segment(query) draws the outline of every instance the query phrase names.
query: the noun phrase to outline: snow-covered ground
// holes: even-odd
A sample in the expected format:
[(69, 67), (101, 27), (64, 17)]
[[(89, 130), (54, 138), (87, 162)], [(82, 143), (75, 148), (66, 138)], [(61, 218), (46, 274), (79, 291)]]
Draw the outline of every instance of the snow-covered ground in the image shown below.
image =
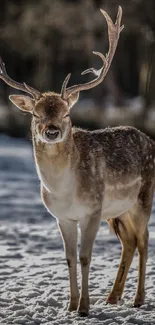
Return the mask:
[(120, 243), (114, 235), (110, 233), (106, 223), (102, 223), (95, 242), (90, 273), (90, 289), (91, 307), (89, 317), (83, 319), (78, 316), (76, 312), (72, 313), (67, 312), (67, 306), (69, 294), (69, 285), (68, 272), (63, 249), (62, 242), (55, 220), (47, 213), (40, 200), (39, 183), (35, 170), (31, 145), (27, 142), (13, 139), (2, 136), (0, 138), (0, 324), (5, 325), (16, 325), (21, 324), (30, 325), (49, 324), (47, 325), (70, 324), (76, 325), (117, 324), (155, 324), (155, 210), (153, 209), (149, 227), (150, 231), (149, 250), (149, 254), (147, 266), (146, 287), (146, 300), (145, 305), (138, 309), (132, 308), (132, 300), (136, 291), (137, 277), (137, 256), (135, 257), (127, 280), (123, 298), (119, 306), (106, 305), (105, 302), (106, 297), (111, 288), (118, 267), (121, 249)]

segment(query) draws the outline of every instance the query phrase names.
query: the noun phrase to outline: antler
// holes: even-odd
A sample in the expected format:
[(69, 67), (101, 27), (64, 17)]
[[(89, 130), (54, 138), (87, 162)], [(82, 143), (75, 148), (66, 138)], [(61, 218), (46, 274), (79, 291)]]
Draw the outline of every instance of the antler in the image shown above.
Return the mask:
[(120, 34), (124, 27), (124, 25), (121, 26), (122, 10), (121, 6), (120, 5), (118, 9), (117, 18), (115, 24), (113, 22), (109, 16), (104, 10), (100, 9), (102, 14), (103, 14), (107, 22), (108, 28), (109, 46), (109, 50), (105, 57), (101, 52), (93, 52), (93, 54), (97, 55), (102, 59), (103, 63), (103, 65), (101, 69), (97, 70), (94, 68), (90, 68), (82, 72), (82, 75), (92, 72), (97, 78), (87, 83), (83, 84), (75, 85), (68, 88), (67, 89), (67, 85), (72, 74), (68, 74), (62, 85), (61, 94), (62, 99), (66, 99), (72, 94), (76, 92), (77, 92), (90, 89), (96, 86), (101, 83), (104, 79), (110, 67), (113, 57), (115, 53), (119, 38)]
[(41, 96), (41, 93), (37, 90), (29, 86), (25, 83), (20, 83), (15, 81), (9, 77), (6, 71), (5, 65), (0, 56), (0, 79), (1, 79), (6, 83), (13, 88), (20, 90), (21, 90), (32, 95), (34, 99), (38, 100)]

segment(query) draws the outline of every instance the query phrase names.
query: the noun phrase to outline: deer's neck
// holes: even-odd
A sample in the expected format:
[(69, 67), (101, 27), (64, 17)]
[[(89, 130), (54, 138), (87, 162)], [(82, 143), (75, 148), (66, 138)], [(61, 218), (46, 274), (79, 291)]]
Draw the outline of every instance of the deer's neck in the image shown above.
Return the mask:
[(34, 136), (33, 139), (34, 148), (34, 152), (38, 174), (40, 179), (43, 183), (49, 190), (54, 189), (56, 184), (60, 186), (64, 181), (68, 174), (70, 174), (70, 170), (76, 158), (76, 150), (73, 138), (72, 129), (64, 141), (54, 144), (43, 143)]

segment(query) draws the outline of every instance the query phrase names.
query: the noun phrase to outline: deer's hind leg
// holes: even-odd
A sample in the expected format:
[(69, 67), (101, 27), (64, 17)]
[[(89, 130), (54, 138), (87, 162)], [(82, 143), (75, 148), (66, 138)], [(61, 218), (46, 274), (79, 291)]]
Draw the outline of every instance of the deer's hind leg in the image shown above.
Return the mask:
[(115, 282), (111, 292), (108, 297), (107, 303), (117, 303), (118, 299), (120, 299), (123, 292), (125, 282), (128, 271), (133, 258), (136, 247), (138, 248), (139, 259), (138, 276), (138, 284), (136, 294), (134, 301), (134, 307), (140, 307), (144, 303), (145, 295), (145, 277), (147, 257), (148, 247), (148, 223), (151, 212), (152, 204), (154, 189), (154, 184), (150, 182), (146, 182), (141, 189), (137, 202), (128, 213), (127, 215), (123, 215), (116, 220), (109, 220), (109, 222), (113, 227), (117, 221), (118, 224), (117, 229), (118, 229), (117, 234), (122, 244), (122, 253), (121, 260), (119, 268)]
[(132, 262), (133, 258), (137, 245), (137, 240), (131, 222), (129, 214), (125, 214), (127, 215), (123, 215), (123, 220), (122, 218), (110, 219), (108, 222), (115, 232), (117, 236), (120, 240), (122, 245), (122, 250), (120, 263), (116, 278), (113, 286), (112, 290), (108, 296), (106, 302), (112, 304), (116, 304), (121, 298), (123, 291), (128, 271)]
[(136, 235), (139, 259), (138, 276), (138, 284), (136, 294), (134, 301), (134, 307), (139, 307), (144, 303), (145, 295), (145, 279), (146, 267), (148, 248), (148, 222), (150, 217), (152, 205), (154, 189), (154, 180), (153, 178), (150, 180), (146, 181), (141, 189), (138, 199), (137, 203), (133, 207), (130, 212), (130, 215), (133, 227)]
[(143, 234), (137, 236), (137, 242), (139, 259), (138, 276), (138, 283), (136, 295), (134, 301), (134, 307), (139, 307), (144, 304), (145, 296), (145, 280), (146, 264), (147, 260), (148, 244), (148, 229), (146, 228)]

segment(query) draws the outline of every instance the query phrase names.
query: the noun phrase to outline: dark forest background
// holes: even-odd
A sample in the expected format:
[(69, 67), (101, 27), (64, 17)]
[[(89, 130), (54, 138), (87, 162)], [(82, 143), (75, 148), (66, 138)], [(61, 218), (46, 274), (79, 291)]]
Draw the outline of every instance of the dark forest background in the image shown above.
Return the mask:
[[(106, 53), (108, 49), (108, 38), (106, 22), (99, 9), (103, 7), (115, 21), (118, 5), (123, 7), (123, 17), (122, 22), (125, 26), (120, 38), (118, 47), (108, 75), (101, 85), (91, 90), (81, 93), (79, 102), (72, 111), (73, 123), (92, 129), (112, 125), (128, 124), (136, 126), (155, 137), (155, 0), (149, 0), (41, 0), (1, 0), (0, 21), (0, 54), (5, 62), (8, 74), (17, 81), (23, 81), (41, 91), (53, 90), (59, 93), (65, 76), (70, 72), (72, 73), (71, 84), (84, 82), (91, 78), (91, 75), (81, 76), (82, 71), (93, 66), (100, 67), (100, 59), (92, 54), (93, 50)], [(4, 132), (14, 136), (29, 136), (30, 117), (18, 111), (18, 109), (12, 106), (8, 99), (8, 95), (17, 92), (0, 81), (0, 132)]]

